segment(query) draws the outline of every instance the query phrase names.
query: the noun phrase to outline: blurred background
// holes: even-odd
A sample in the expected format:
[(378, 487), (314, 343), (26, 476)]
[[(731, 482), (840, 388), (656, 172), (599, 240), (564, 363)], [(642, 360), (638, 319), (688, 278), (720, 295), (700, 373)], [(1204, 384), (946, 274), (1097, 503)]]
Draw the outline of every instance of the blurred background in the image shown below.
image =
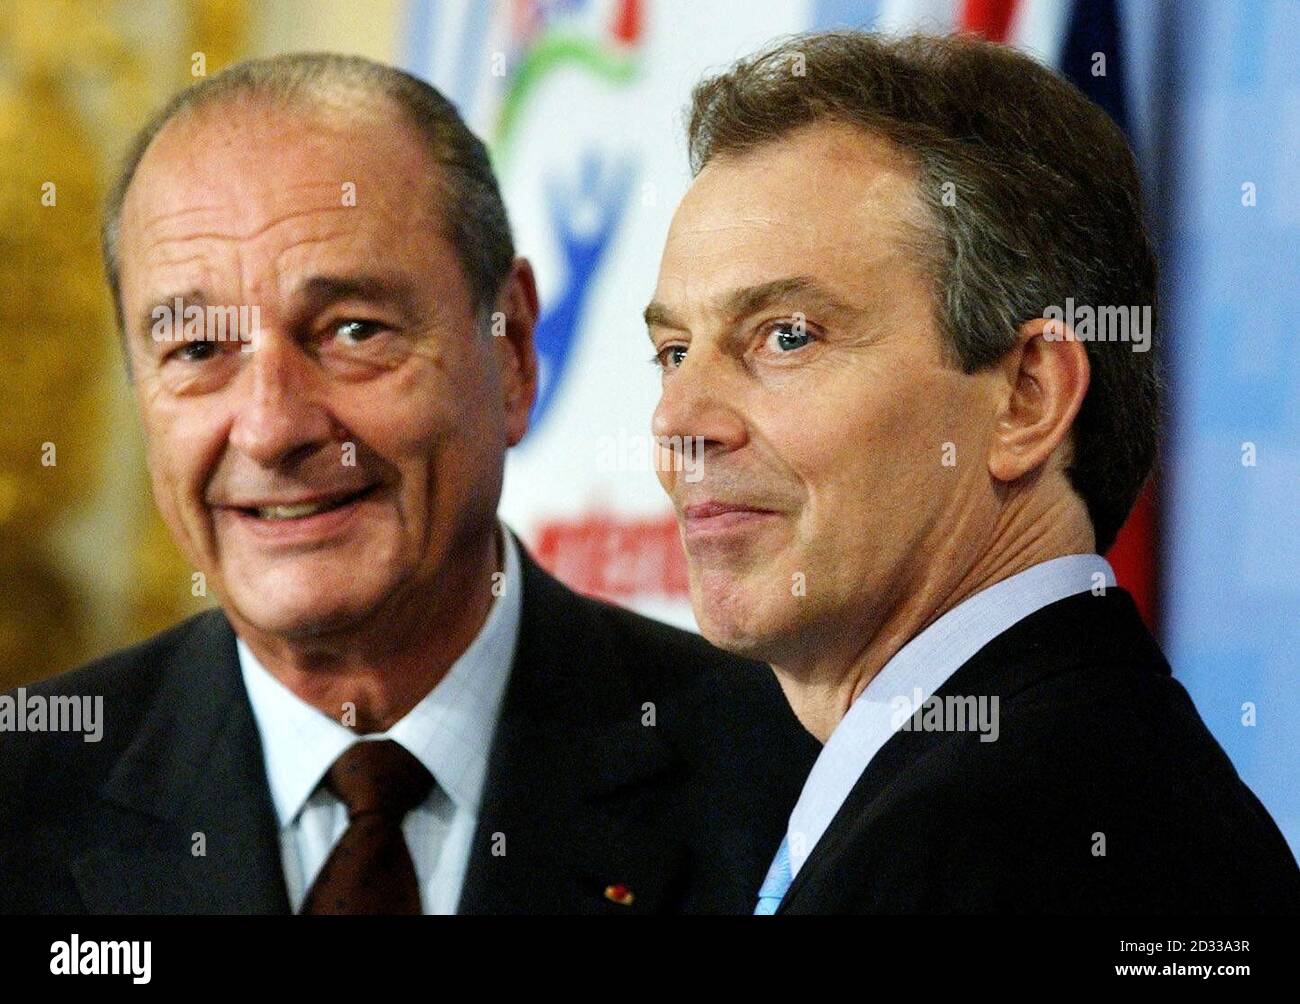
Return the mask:
[(502, 513), (543, 563), (576, 588), (691, 626), (675, 523), (654, 477), (648, 423), (659, 388), (640, 314), (651, 293), (671, 212), (688, 184), (682, 110), (694, 81), (778, 35), (822, 27), (972, 32), (1027, 50), (1091, 94), (1128, 132), (1145, 177), (1151, 225), (1164, 267), (1158, 346), (1170, 389), (1164, 453), (1158, 473), (1110, 556), (1208, 724), (1299, 852), (1300, 835), (1300, 342), (1290, 334), (1300, 282), (1300, 4), (1294, 0), (305, 0), (2, 0), (0, 18), (0, 383), (9, 419), (0, 423), (0, 690), (38, 679), (154, 633), (213, 601), (193, 594), (191, 571), (175, 550), (149, 498), (142, 444), (116, 342), (96, 241), (100, 199), (131, 134), (170, 93), (241, 58), (304, 49), (355, 52), (403, 66), (442, 88), (492, 148), (521, 251), (536, 264), (545, 312), (537, 335), (544, 379), (530, 434), (509, 458)]

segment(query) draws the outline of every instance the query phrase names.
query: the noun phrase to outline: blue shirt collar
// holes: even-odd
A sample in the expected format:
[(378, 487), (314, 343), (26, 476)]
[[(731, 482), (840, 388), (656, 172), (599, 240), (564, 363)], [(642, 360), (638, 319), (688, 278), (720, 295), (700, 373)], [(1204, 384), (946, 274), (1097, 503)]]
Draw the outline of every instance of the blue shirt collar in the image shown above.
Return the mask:
[(1078, 593), (1117, 585), (1112, 568), (1104, 558), (1096, 554), (1076, 554), (1048, 560), (998, 582), (959, 603), (903, 646), (868, 684), (830, 736), (809, 775), (790, 818), (787, 834), (791, 873), (795, 876), (830, 824), (861, 774), (901, 724), (898, 708), (904, 700), (913, 710), (939, 689), (948, 678), (993, 639), (1044, 606)]

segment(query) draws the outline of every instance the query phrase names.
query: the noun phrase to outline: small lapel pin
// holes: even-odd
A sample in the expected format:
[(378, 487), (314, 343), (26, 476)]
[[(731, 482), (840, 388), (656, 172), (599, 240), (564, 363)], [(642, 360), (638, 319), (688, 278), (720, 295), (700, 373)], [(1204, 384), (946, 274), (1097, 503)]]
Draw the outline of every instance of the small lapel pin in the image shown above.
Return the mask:
[(634, 896), (631, 890), (626, 886), (622, 884), (613, 884), (607, 886), (604, 891), (604, 897), (608, 900), (619, 905), (626, 906), (630, 906), (633, 902)]

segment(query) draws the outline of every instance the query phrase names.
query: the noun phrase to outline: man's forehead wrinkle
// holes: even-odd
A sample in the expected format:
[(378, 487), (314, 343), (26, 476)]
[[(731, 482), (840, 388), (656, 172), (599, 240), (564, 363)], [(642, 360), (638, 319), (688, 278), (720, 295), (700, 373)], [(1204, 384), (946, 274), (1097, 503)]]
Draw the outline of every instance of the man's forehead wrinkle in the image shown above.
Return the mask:
[[(271, 229), (284, 223), (322, 213), (355, 213), (355, 207), (334, 204), (330, 205), (302, 206), (289, 209), (282, 209), (260, 220), (250, 229), (242, 231), (219, 227), (205, 230), (201, 233), (165, 236), (161, 239), (171, 241), (188, 239), (192, 237), (206, 237), (247, 241), (255, 240)], [(145, 230), (167, 229), (179, 222), (184, 222), (193, 217), (199, 217), (200, 223), (207, 223), (211, 228), (209, 217), (226, 215), (230, 209), (228, 205), (212, 207), (196, 208), (160, 214), (145, 224)]]
[(210, 274), (205, 270), (201, 277), (189, 278), (181, 278), (174, 282), (160, 275), (163, 269), (155, 269), (153, 276), (155, 283), (147, 291), (144, 301), (147, 307), (151, 308), (163, 303), (170, 304), (176, 296), (187, 302), (207, 299), (212, 292), (208, 279)]
[(788, 211), (783, 213), (753, 213), (749, 216), (721, 218), (704, 218), (687, 221), (674, 231), (668, 241), (675, 242), (685, 239), (699, 240), (756, 230), (777, 231), (822, 243), (834, 235), (845, 234), (842, 243), (853, 243), (854, 235), (848, 233), (850, 221), (842, 215), (832, 219), (832, 227), (806, 213)]
[[(124, 254), (121, 259), (120, 272), (124, 283), (131, 277), (130, 285), (143, 290), (147, 296), (157, 299), (161, 293), (169, 293), (183, 286), (194, 289), (206, 288), (213, 271), (213, 257), (209, 249), (198, 247), (189, 242), (157, 240), (153, 241), (141, 236), (138, 240), (141, 250), (134, 254)], [(134, 279), (138, 273), (140, 277), (138, 282)]]
[[(675, 257), (669, 264), (671, 273), (681, 278), (713, 274), (718, 270), (710, 261), (716, 258), (733, 267), (748, 261), (755, 263), (779, 263), (782, 268), (804, 262), (811, 266), (815, 262), (828, 269), (875, 270), (911, 257), (912, 236), (918, 227), (910, 220), (905, 222), (892, 214), (876, 214), (869, 223), (846, 211), (843, 216), (828, 220), (819, 220), (797, 215), (772, 226), (731, 223), (702, 223), (680, 227), (668, 241)], [(784, 235), (780, 244), (773, 244), (769, 237), (745, 242), (745, 235), (760, 235), (773, 232)], [(718, 239), (741, 234), (741, 244)]]
[(723, 220), (704, 220), (696, 222), (690, 229), (705, 233), (724, 232), (758, 226), (782, 226), (807, 222), (796, 218), (792, 220), (788, 217), (769, 213), (765, 214), (753, 212), (743, 215), (731, 216)]
[[(187, 266), (203, 269), (205, 280), (214, 270), (219, 274), (233, 263), (227, 256), (233, 254), (239, 258), (249, 251), (257, 254), (255, 245), (274, 236), (277, 228), (291, 224), (312, 213), (294, 212), (266, 222), (251, 233), (233, 234), (222, 231), (189, 233), (155, 239), (148, 244), (147, 258), (149, 271), (177, 270)], [(308, 232), (289, 232), (285, 246), (274, 248), (270, 267), (279, 275), (285, 268), (285, 256), (314, 246), (319, 247), (338, 241), (352, 241), (366, 236), (368, 230), (354, 226), (357, 218), (349, 215), (344, 226), (341, 220), (333, 220), (327, 229), (313, 228)], [(246, 274), (239, 282), (252, 286), (262, 284)], [(194, 242), (204, 242), (209, 246), (194, 251)], [(273, 289), (282, 285), (282, 278), (278, 275), (273, 281)], [(256, 268), (256, 258), (244, 263)]]
[[(402, 220), (426, 213), (425, 199), (413, 195), (413, 188), (429, 189), (437, 182), (430, 172), (420, 169), (406, 170), (390, 158), (377, 161), (360, 155), (354, 162), (317, 164), (306, 156), (301, 163), (291, 159), (280, 170), (218, 171), (215, 176), (211, 159), (197, 158), (188, 150), (178, 161), (171, 158), (149, 164), (129, 193), (123, 216), (135, 215), (147, 227), (163, 226), (191, 215), (235, 216), (267, 213), (273, 222), (292, 216), (327, 209), (378, 212)], [(349, 185), (356, 185), (356, 199), (349, 200)], [(220, 195), (214, 197), (211, 185), (220, 185)], [(314, 144), (308, 140), (305, 149), (308, 154)]]
[(277, 249), (274, 256), (277, 262), (285, 256), (302, 249), (322, 246), (336, 241), (343, 242), (354, 241), (365, 234), (352, 227), (344, 227), (326, 232), (306, 233), (291, 239), (284, 245)]
[[(430, 214), (432, 199), (412, 198), (410, 186), (391, 184), (389, 178), (378, 184), (367, 185), (364, 175), (343, 180), (335, 178), (290, 180), (291, 174), (286, 172), (285, 183), (275, 188), (236, 197), (236, 192), (222, 201), (206, 201), (196, 205), (166, 205), (141, 207), (141, 229), (147, 231), (182, 229), (191, 225), (210, 231), (229, 230), (228, 236), (245, 240), (254, 239), (262, 232), (290, 220), (328, 213), (347, 213), (353, 221), (377, 215), (401, 222), (408, 229), (412, 219), (420, 219)], [(254, 227), (236, 233), (232, 228), (232, 223), (263, 216)], [(347, 183), (358, 184), (358, 204), (345, 204)]]
[[(758, 228), (779, 228), (786, 231), (796, 230), (815, 234), (827, 231), (827, 220), (817, 218), (816, 214), (800, 212), (796, 203), (791, 203), (776, 211), (763, 212), (752, 210), (734, 212), (724, 206), (720, 211), (689, 220), (678, 226), (678, 232), (705, 236)], [(829, 221), (837, 231), (847, 229), (858, 221), (858, 214), (869, 213), (880, 218), (884, 222), (892, 223), (905, 215), (911, 216), (923, 210), (919, 200), (912, 198), (909, 189), (870, 184), (863, 187), (852, 201), (846, 204), (843, 212), (835, 214)]]
[[(387, 213), (404, 219), (423, 212), (430, 199), (422, 194), (413, 198), (411, 179), (392, 175), (377, 176), (371, 168), (358, 165), (356, 169), (344, 169), (336, 171), (326, 178), (306, 178), (276, 186), (269, 194), (275, 199), (282, 199), (287, 195), (321, 195), (325, 199), (320, 208), (365, 209)], [(344, 197), (347, 192), (346, 185), (355, 185), (358, 205), (344, 205)], [(413, 183), (431, 188), (435, 180), (423, 173)]]
[[(232, 264), (227, 253), (239, 253), (271, 234), (276, 226), (287, 224), (308, 213), (289, 213), (264, 225), (261, 232), (234, 235), (223, 232), (196, 233), (159, 239), (149, 244), (145, 265), (151, 273), (179, 273), (186, 279), (176, 281), (175, 285), (187, 284), (205, 288)], [(250, 292), (276, 293), (282, 296), (292, 295), (305, 266), (304, 259), (316, 259), (331, 243), (351, 247), (370, 239), (370, 231), (356, 226), (357, 216), (331, 220), (327, 229), (313, 228), (288, 234), (284, 244), (271, 249), (271, 258), (258, 266), (255, 259), (244, 263), (256, 270), (265, 269), (266, 274), (257, 276), (242, 274), (238, 282)], [(432, 235), (414, 230), (399, 237), (405, 243), (417, 243)], [(194, 241), (212, 242), (219, 246), (195, 249)]]
[(153, 270), (170, 269), (181, 269), (191, 265), (206, 266), (209, 262), (209, 256), (201, 251), (194, 251), (187, 241), (185, 246), (191, 253), (168, 253), (173, 244), (180, 242), (163, 242), (154, 246), (152, 251), (150, 265)]

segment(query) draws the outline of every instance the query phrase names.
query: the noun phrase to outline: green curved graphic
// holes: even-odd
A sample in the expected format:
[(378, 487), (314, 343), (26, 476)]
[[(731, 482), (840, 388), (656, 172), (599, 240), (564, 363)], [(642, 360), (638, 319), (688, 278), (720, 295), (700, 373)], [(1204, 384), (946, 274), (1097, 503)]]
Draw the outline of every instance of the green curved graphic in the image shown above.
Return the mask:
[(504, 167), (508, 161), (520, 115), (527, 99), (546, 76), (566, 65), (576, 65), (613, 85), (626, 85), (635, 79), (639, 68), (637, 60), (632, 56), (610, 52), (590, 39), (569, 35), (553, 35), (542, 38), (530, 49), (517, 70), (503, 100), (492, 144), (493, 156), (499, 167)]

